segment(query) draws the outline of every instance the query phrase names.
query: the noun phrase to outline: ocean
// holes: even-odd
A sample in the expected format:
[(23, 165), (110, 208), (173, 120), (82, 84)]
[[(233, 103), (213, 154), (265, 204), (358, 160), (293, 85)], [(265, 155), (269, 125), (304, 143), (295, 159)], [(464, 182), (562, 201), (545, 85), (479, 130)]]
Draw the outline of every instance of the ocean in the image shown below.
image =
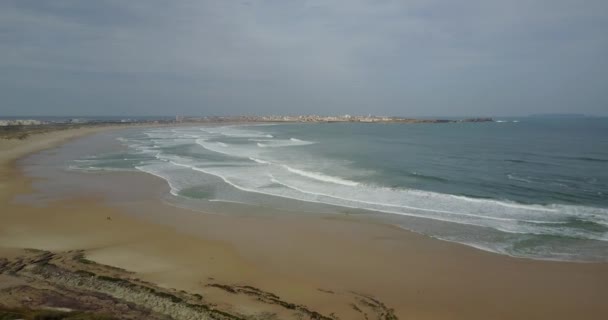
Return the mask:
[(525, 258), (576, 261), (608, 261), (608, 118), (522, 118), (483, 123), (410, 124), (343, 123), (243, 125), (150, 128), (122, 131), (117, 139), (125, 147), (111, 152), (92, 153), (68, 163), (69, 170), (86, 171), (139, 171), (163, 178), (170, 187), (167, 202), (201, 211), (216, 210), (224, 205), (290, 210), (297, 213), (348, 214), (381, 220), (418, 233), (496, 253)]

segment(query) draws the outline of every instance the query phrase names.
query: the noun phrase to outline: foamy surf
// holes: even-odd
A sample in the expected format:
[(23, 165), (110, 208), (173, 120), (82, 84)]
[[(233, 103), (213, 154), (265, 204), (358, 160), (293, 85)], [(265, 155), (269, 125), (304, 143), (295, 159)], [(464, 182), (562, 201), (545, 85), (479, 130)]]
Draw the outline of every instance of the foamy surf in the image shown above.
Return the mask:
[(309, 178), (325, 182), (344, 185), (349, 186), (356, 186), (360, 183), (352, 181), (336, 177), (329, 176), (318, 172), (311, 172), (303, 170), (293, 168), (287, 165), (282, 165), (282, 167), (291, 172), (307, 178)]
[(257, 142), (257, 146), (263, 148), (288, 147), (301, 146), (303, 146), (310, 145), (315, 143), (316, 142), (309, 141), (305, 141), (297, 139), (292, 138), (288, 140), (271, 140), (261, 141)]
[[(120, 166), (148, 173), (166, 180), (177, 203), (184, 197), (198, 200), (196, 190), (213, 190), (212, 180), (222, 191), (200, 201), (272, 205), (280, 199), (289, 203), (306, 203), (313, 206), (337, 208), (387, 214), (394, 218), (400, 226), (438, 238), (504, 254), (537, 258), (586, 260), (593, 259), (593, 251), (608, 248), (608, 209), (584, 203), (585, 199), (603, 197), (608, 189), (601, 175), (582, 177), (568, 175), (562, 168), (583, 161), (582, 167), (598, 167), (592, 172), (601, 172), (602, 161), (590, 161), (585, 159), (608, 159), (606, 154), (578, 154), (549, 158), (544, 155), (508, 153), (502, 158), (490, 159), (480, 165), (475, 149), (460, 151), (467, 146), (475, 146), (477, 139), (453, 149), (442, 143), (440, 148), (424, 148), (417, 152), (403, 152), (421, 144), (416, 140), (407, 140), (410, 135), (383, 135), (366, 140), (372, 130), (413, 130), (416, 139), (427, 136), (415, 135), (417, 130), (424, 132), (427, 126), (370, 126), (359, 132), (354, 129), (355, 140), (337, 131), (325, 139), (321, 132), (342, 126), (316, 126), (313, 135), (305, 127), (276, 125), (272, 126), (234, 126), (201, 128), (147, 129), (119, 140), (130, 149), (126, 155), (80, 159), (73, 164), (82, 170), (92, 167), (110, 171)], [(491, 165), (494, 160), (498, 169), (494, 180), (487, 182), (487, 173), (477, 176), (467, 173), (485, 165)], [(552, 175), (539, 175), (559, 161), (562, 169)], [(459, 185), (455, 192), (446, 192), (441, 189), (461, 182), (464, 178), (467, 182)], [(505, 146), (485, 146), (494, 150), (493, 156), (500, 155)], [(545, 195), (565, 200), (563, 202), (539, 201)], [(474, 130), (477, 126), (449, 127), (445, 130)], [(608, 258), (608, 250), (596, 254)], [(480, 192), (486, 197), (469, 196)], [(415, 188), (417, 184), (432, 189)], [(573, 192), (578, 192), (578, 199), (571, 196)], [(411, 162), (420, 157), (421, 162)]]
[(170, 193), (175, 196), (179, 195), (180, 188), (179, 188), (172, 183), (172, 180), (170, 175), (162, 174), (162, 171), (154, 170), (154, 166), (137, 166), (136, 169), (162, 179), (166, 181), (170, 188)]
[(249, 159), (257, 163), (262, 164), (271, 164), (270, 162), (263, 160), (252, 157), (249, 157)]

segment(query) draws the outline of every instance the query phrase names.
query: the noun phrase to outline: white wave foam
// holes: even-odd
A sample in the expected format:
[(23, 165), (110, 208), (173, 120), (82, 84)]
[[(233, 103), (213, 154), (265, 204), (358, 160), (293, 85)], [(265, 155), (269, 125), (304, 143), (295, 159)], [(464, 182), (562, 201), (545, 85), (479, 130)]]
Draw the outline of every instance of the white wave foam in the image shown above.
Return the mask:
[(243, 202), (231, 200), (217, 199), (210, 199), (207, 201), (211, 202), (215, 202), (232, 203), (246, 205), (252, 205), (249, 203)]
[[(171, 164), (218, 177), (228, 184), (239, 190), (293, 199), (303, 201), (320, 203), (352, 208), (369, 210), (414, 217), (490, 228), (509, 233), (522, 234), (559, 235), (604, 241), (608, 240), (606, 235), (591, 233), (569, 228), (565, 226), (559, 228), (546, 226), (522, 225), (522, 223), (563, 224), (564, 220), (526, 220), (514, 213), (507, 217), (481, 215), (473, 210), (473, 213), (468, 213), (430, 208), (408, 206), (403, 204), (393, 204), (370, 201), (369, 193), (373, 197), (376, 190), (366, 188), (357, 191), (360, 187), (344, 187), (356, 192), (354, 197), (338, 196), (334, 194), (310, 191), (279, 180), (271, 175), (266, 175), (258, 169), (251, 167), (238, 169), (223, 167), (204, 168), (172, 161)], [(431, 198), (428, 203), (438, 202), (445, 195), (429, 193), (426, 195)], [(421, 194), (414, 192), (400, 195), (414, 202), (421, 199), (411, 198), (412, 195)], [(287, 188), (270, 187), (269, 182), (280, 185)], [(562, 209), (560, 212), (560, 218), (564, 218)]]
[[(319, 172), (304, 169), (299, 163), (302, 159), (296, 149), (289, 153), (271, 147), (290, 146), (313, 142), (293, 138), (285, 139), (267, 139), (263, 132), (256, 132), (257, 136), (248, 139), (250, 143), (227, 143), (212, 140), (221, 139), (220, 133), (210, 133), (207, 137), (194, 140), (200, 146), (210, 151), (250, 160), (251, 162), (236, 159), (229, 164), (218, 161), (211, 162), (193, 158), (188, 159), (180, 156), (168, 157), (160, 153), (169, 152), (149, 145), (138, 148), (159, 154), (158, 158), (168, 165), (185, 167), (198, 172), (215, 176), (239, 190), (279, 197), (351, 208), (368, 210), (475, 226), (490, 228), (513, 234), (546, 235), (566, 236), (604, 241), (608, 240), (608, 236), (600, 231), (591, 231), (577, 227), (573, 220), (608, 225), (608, 210), (579, 206), (551, 205), (529, 205), (494, 199), (482, 199), (414, 190), (388, 188), (368, 185)], [(166, 176), (172, 189), (187, 187), (199, 183), (182, 176), (188, 173), (178, 172), (182, 177), (178, 178), (167, 176), (174, 173), (168, 171), (159, 174)], [(162, 133), (156, 131), (155, 138), (148, 138), (157, 145), (171, 144), (171, 140), (183, 138), (184, 134), (165, 139), (161, 138)], [(528, 180), (523, 182), (537, 182), (537, 179), (531, 180), (512, 174), (507, 177), (512, 180), (523, 179)], [(234, 127), (222, 133), (235, 134)], [(333, 172), (323, 164), (324, 172)], [(319, 163), (328, 159), (313, 159)], [(306, 167), (314, 167), (313, 163)], [(237, 131), (236, 135), (244, 133)]]
[(331, 182), (329, 183), (339, 184), (347, 186), (356, 186), (360, 184), (357, 182), (348, 180), (336, 177), (329, 176), (318, 172), (311, 172), (293, 168), (286, 165), (281, 166), (290, 172), (309, 178), (325, 182)]
[(207, 150), (218, 153), (234, 157), (245, 158), (254, 157), (258, 158), (260, 151), (255, 146), (241, 145), (235, 145), (223, 143), (220, 144), (213, 142), (206, 141), (205, 139), (198, 139), (194, 141), (200, 146)]
[(508, 202), (488, 199), (481, 199), (455, 195), (447, 195), (453, 198), (469, 202), (486, 203), (490, 203), (501, 206), (519, 209), (534, 211), (556, 212), (557, 210), (538, 205), (525, 205)]
[(293, 138), (292, 138), (288, 140), (273, 140), (261, 141), (257, 143), (257, 146), (263, 148), (284, 147), (301, 146), (308, 145), (316, 143), (314, 142), (301, 140)]
[[(442, 210), (410, 206), (402, 204), (394, 204), (382, 203), (371, 201), (367, 201), (353, 198), (336, 196), (335, 195), (305, 190), (292, 185), (289, 185), (272, 177), (272, 181), (303, 193), (313, 194), (313, 195), (337, 199), (367, 205), (371, 205), (381, 207), (388, 207), (402, 209), (407, 209), (419, 211), (429, 212), (452, 215), (486, 219), (504, 221), (520, 221), (534, 223), (548, 223), (547, 221), (529, 220), (522, 220), (511, 218), (504, 218), (465, 213), (446, 210)], [(395, 211), (379, 210), (379, 211), (391, 213), (399, 213)], [(357, 208), (364, 209), (371, 209), (364, 206), (356, 206)], [(456, 221), (449, 220), (437, 219), (438, 220), (454, 222)]]
[(136, 169), (149, 174), (153, 175), (166, 181), (170, 188), (170, 193), (175, 196), (178, 196), (180, 189), (173, 184), (169, 176), (164, 175), (158, 171), (152, 169), (152, 166), (135, 166)]
[(513, 121), (505, 120), (496, 120), (493, 122), (500, 123), (517, 123), (521, 121), (518, 120), (511, 120)]
[[(486, 199), (478, 199), (414, 190), (403, 190), (360, 185), (356, 182), (298, 169), (288, 166), (278, 164), (266, 167), (264, 170), (241, 167), (220, 167), (200, 169), (205, 173), (218, 176), (238, 189), (246, 191), (268, 194), (300, 200), (317, 202), (400, 214), (411, 215), (411, 211), (420, 212), (416, 216), (459, 223), (470, 224), (491, 227), (509, 232), (516, 232), (519, 227), (515, 225), (505, 227), (496, 225), (490, 221), (519, 222), (546, 224), (562, 223), (574, 215), (584, 220), (597, 221), (595, 214), (585, 207), (581, 210), (565, 210), (563, 206), (547, 206), (518, 204)], [(271, 181), (297, 192), (285, 192), (285, 190), (266, 189), (262, 192), (259, 188), (266, 188), (269, 173), (281, 176), (282, 182), (276, 176)], [(249, 156), (250, 160), (263, 164), (275, 164), (268, 161)], [(278, 168), (282, 168), (287, 172), (295, 175), (286, 175)], [(298, 176), (306, 178), (306, 180), (296, 179)], [(446, 220), (446, 216), (453, 217)], [(597, 212), (602, 215), (607, 213)]]
[(511, 180), (523, 182), (529, 183), (533, 183), (534, 182), (528, 179), (511, 174), (507, 174), (508, 179)]
[(71, 171), (90, 172), (131, 172), (134, 170), (127, 168), (121, 168), (99, 167), (92, 166), (86, 167), (82, 167), (70, 165), (68, 165), (67, 170)]
[[(296, 187), (290, 186), (273, 178), (270, 178), (273, 182), (303, 193), (307, 193), (318, 197), (306, 199), (296, 197), (291, 199), (297, 200), (333, 205), (355, 209), (360, 209), (386, 213), (412, 217), (448, 222), (474, 226), (481, 226), (486, 227), (486, 225), (455, 218), (448, 218), (436, 216), (430, 216), (426, 214), (422, 214), (413, 212), (407, 212), (385, 208), (390, 206), (381, 204), (376, 207), (368, 207), (360, 205), (362, 204), (373, 204), (373, 202), (356, 201), (351, 199), (329, 196), (324, 194), (305, 191)], [(336, 202), (326, 199), (333, 199), (340, 200), (345, 200)], [(467, 215), (471, 217), (477, 218), (477, 216), (471, 215)], [(401, 206), (391, 206), (397, 208), (399, 207), (404, 208)], [(451, 214), (456, 214), (452, 212), (445, 212)], [(515, 220), (504, 220), (510, 222)], [(435, 211), (433, 210), (422, 210), (425, 211)], [(325, 197), (320, 199), (318, 196)]]
[(270, 164), (272, 163), (264, 160), (263, 160), (252, 157), (249, 157), (249, 159), (255, 162), (262, 164)]
[(269, 195), (273, 195), (273, 194), (261, 192), (258, 191), (254, 188), (248, 188), (240, 186), (239, 185), (234, 183), (224, 176), (215, 172), (209, 168), (205, 168), (205, 169), (191, 165), (183, 164), (171, 161), (172, 164), (178, 166), (189, 168), (193, 170), (214, 176), (215, 176), (221, 179), (226, 183), (236, 188), (237, 189), (248, 192), (260, 193)]
[(266, 133), (258, 131), (252, 130), (240, 129), (236, 126), (223, 126), (221, 127), (205, 128), (201, 128), (202, 131), (216, 135), (219, 135), (227, 137), (236, 138), (273, 138), (273, 135)]

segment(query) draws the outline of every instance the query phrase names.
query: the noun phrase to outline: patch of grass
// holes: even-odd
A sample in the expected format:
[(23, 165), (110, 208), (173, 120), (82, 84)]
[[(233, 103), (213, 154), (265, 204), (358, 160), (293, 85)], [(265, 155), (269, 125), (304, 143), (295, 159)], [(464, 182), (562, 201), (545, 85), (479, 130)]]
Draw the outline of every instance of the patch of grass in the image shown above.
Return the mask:
[(92, 265), (96, 264), (95, 262), (90, 260), (86, 259), (84, 253), (81, 252), (76, 254), (73, 257), (74, 260), (80, 263), (85, 264)]
[(116, 318), (107, 315), (76, 311), (72, 312), (68, 312), (48, 310), (39, 310), (17, 309), (0, 310), (0, 320), (15, 320), (19, 319), (32, 320), (116, 320)]
[(158, 297), (168, 299), (175, 303), (179, 303), (183, 301), (183, 299), (174, 295), (164, 292), (159, 291), (151, 290), (151, 293)]
[(34, 313), (33, 316), (33, 320), (59, 320), (66, 319), (69, 315), (69, 313), (65, 312), (53, 311), (49, 311), (43, 310), (45, 311), (39, 311)]
[(22, 319), (23, 317), (24, 316), (20, 313), (11, 311), (0, 311), (0, 320), (11, 320)]
[(114, 283), (119, 284), (127, 285), (131, 285), (131, 283), (127, 280), (120, 278), (113, 277), (102, 275), (100, 275), (96, 277), (100, 280)]
[(98, 314), (84, 313), (74, 313), (63, 319), (64, 320), (118, 320), (115, 318), (110, 316)]
[(91, 265), (96, 264), (96, 263), (92, 261), (85, 258), (81, 258), (83, 259), (79, 259), (78, 262), (85, 264), (87, 264)]
[(108, 265), (102, 265), (94, 261), (85, 258), (85, 254), (83, 252), (79, 252), (73, 256), (73, 260), (83, 264), (92, 265), (99, 265), (104, 267), (104, 268), (122, 272), (129, 272), (126, 270), (121, 268)]
[(84, 270), (78, 270), (74, 272), (79, 275), (89, 277), (93, 277), (97, 275), (95, 273)]

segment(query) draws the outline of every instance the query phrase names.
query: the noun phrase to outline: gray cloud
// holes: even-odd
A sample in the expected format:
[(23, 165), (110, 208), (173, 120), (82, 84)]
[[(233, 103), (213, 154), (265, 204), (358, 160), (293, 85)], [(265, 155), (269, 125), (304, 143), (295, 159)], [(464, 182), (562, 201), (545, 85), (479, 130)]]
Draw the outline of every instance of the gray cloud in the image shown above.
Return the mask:
[(0, 3), (0, 111), (4, 114), (174, 114), (365, 113), (404, 115), (511, 115), (545, 112), (575, 112), (608, 115), (608, 3), (601, 0), (460, 1), (322, 0), (296, 1), (277, 0), (259, 1), (187, 1), (57, 0), (53, 1), (7, 0)]

